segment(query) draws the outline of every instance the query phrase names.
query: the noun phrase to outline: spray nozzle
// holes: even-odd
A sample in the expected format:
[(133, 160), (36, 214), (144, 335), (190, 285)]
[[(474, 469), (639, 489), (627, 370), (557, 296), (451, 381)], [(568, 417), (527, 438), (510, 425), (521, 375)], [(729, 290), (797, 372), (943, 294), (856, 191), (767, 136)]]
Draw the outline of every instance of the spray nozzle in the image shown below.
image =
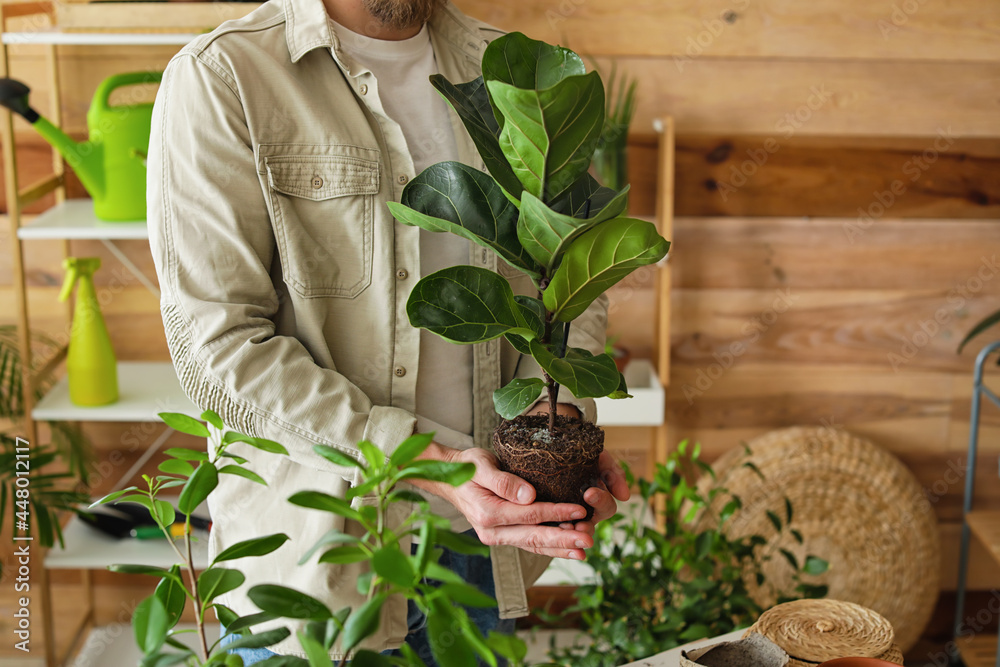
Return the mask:
[(99, 269), (101, 265), (101, 260), (97, 257), (80, 258), (70, 257), (63, 260), (63, 267), (66, 271), (66, 276), (59, 297), (59, 301), (66, 301), (69, 297), (78, 278), (84, 276), (91, 277), (95, 271)]

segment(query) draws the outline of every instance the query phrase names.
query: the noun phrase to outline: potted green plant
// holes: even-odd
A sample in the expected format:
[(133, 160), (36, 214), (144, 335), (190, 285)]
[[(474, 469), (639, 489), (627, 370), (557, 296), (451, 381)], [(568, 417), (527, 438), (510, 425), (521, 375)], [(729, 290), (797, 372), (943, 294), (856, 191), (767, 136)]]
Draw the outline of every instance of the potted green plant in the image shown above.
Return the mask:
[[(571, 50), (512, 33), (493, 41), (484, 52), (481, 78), (456, 85), (437, 74), (430, 81), (459, 114), (490, 173), (456, 162), (441, 162), (426, 169), (404, 188), (400, 203), (389, 203), (392, 214), (402, 223), (437, 232), (451, 232), (489, 249), (504, 263), (531, 281), (533, 294), (515, 294), (508, 279), (483, 267), (455, 266), (423, 277), (412, 290), (406, 308), (411, 323), (458, 344), (480, 343), (503, 337), (519, 352), (534, 359), (542, 370), (542, 378), (516, 379), (494, 393), (494, 405), (502, 420), (492, 440), (500, 467), (534, 484), (537, 500), (584, 504), (582, 494), (598, 479), (597, 462), (603, 447), (603, 432), (594, 425), (555, 414), (561, 386), (577, 397), (627, 398), (627, 386), (612, 357), (568, 345), (571, 323), (608, 289), (636, 269), (662, 260), (670, 246), (653, 224), (626, 216), (628, 187), (616, 191), (601, 185), (587, 172), (605, 125), (605, 92), (598, 72), (587, 72), (582, 59)], [(543, 390), (548, 390), (549, 418), (518, 416), (541, 398)]]

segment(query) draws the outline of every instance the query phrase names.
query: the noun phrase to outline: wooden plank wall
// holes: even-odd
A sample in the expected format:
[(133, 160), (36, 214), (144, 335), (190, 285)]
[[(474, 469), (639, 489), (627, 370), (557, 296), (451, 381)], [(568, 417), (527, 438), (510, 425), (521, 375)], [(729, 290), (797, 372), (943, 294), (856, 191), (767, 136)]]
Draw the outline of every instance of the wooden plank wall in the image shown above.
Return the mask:
[[(502, 3), (491, 0), (456, 0), (459, 7), (500, 27), (567, 44), (607, 66), (612, 58), (641, 81), (632, 145), (633, 212), (651, 216), (656, 184), (654, 118), (667, 113), (676, 117), (678, 137), (672, 341), (673, 367), (668, 408), (672, 440), (696, 438), (712, 456), (775, 427), (835, 423), (877, 441), (903, 458), (932, 497), (942, 524), (945, 588), (954, 586), (972, 353), (954, 355), (955, 345), (974, 320), (999, 305), (1000, 184), (1000, 3), (990, 0), (936, 3), (919, 0), (617, 0), (542, 0)], [(97, 243), (73, 243), (74, 253), (99, 255), (107, 262), (98, 279), (116, 348), (123, 359), (167, 359), (156, 301)], [(116, 71), (162, 68), (173, 48), (61, 47), (66, 126), (80, 134), (91, 93), (102, 78)], [(652, 349), (653, 274), (646, 270), (615, 291), (611, 330), (640, 355)], [(61, 279), (58, 243), (38, 242), (27, 245), (35, 324), (58, 335), (66, 329), (55, 295)], [(1000, 417), (988, 416), (977, 502), (1000, 509), (1000, 488), (995, 473), (1000, 451)], [(614, 429), (608, 440), (624, 456), (641, 467), (651, 438), (648, 429)], [(29, 82), (44, 80), (44, 61), (39, 47), (15, 47), (13, 75)], [(99, 424), (89, 427), (105, 451), (129, 448), (137, 435), (133, 426)], [(7, 321), (12, 305), (6, 227), (0, 233), (0, 319)], [(23, 161), (40, 176), (49, 157), (21, 123)], [(1000, 574), (979, 557), (973, 583), (983, 588), (1000, 586)], [(121, 244), (134, 262), (153, 275), (145, 243)], [(49, 91), (37, 86), (32, 101), (46, 110)]]

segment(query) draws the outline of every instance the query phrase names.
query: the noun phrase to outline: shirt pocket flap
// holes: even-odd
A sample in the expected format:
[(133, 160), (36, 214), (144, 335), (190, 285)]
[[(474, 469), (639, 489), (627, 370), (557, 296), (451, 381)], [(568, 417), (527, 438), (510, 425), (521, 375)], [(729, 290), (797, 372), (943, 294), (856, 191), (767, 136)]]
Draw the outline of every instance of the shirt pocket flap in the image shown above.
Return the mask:
[(317, 201), (351, 195), (376, 195), (379, 190), (379, 171), (377, 162), (358, 159), (333, 156), (268, 156), (265, 161), (269, 185), (273, 190), (291, 196)]

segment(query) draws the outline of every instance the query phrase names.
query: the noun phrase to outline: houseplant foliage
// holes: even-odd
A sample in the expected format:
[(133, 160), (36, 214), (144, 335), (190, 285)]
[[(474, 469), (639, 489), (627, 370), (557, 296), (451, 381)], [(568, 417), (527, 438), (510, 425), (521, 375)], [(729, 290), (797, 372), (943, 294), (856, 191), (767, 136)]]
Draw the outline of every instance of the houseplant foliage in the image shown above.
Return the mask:
[[(576, 589), (576, 602), (565, 613), (579, 613), (586, 640), (571, 648), (551, 648), (550, 657), (558, 663), (578, 667), (614, 667), (696, 640), (718, 636), (752, 624), (763, 611), (751, 596), (746, 584), (749, 579), (761, 587), (771, 587), (764, 574), (764, 565), (774, 558), (784, 559), (793, 570), (794, 590), (774, 591), (778, 603), (801, 597), (825, 597), (827, 587), (808, 583), (803, 579), (825, 573), (828, 562), (810, 554), (802, 561), (793, 553), (775, 546), (786, 533), (801, 545), (802, 537), (794, 527), (794, 509), (787, 499), (782, 517), (773, 512), (768, 515), (780, 534), (770, 541), (756, 534), (730, 540), (724, 528), (739, 514), (743, 501), (716, 482), (705, 494), (690, 479), (696, 471), (711, 475), (713, 470), (700, 459), (700, 448), (683, 441), (663, 464), (657, 464), (653, 480), (637, 480), (642, 499), (639, 512), (630, 516), (620, 514), (596, 526), (595, 547), (587, 552), (587, 563), (595, 570), (596, 582)], [(663, 511), (659, 527), (650, 512), (662, 503)], [(722, 508), (709, 524), (701, 519), (717, 506)], [(636, 481), (626, 469), (630, 486)]]
[[(966, 335), (961, 342), (957, 350), (959, 354), (961, 353), (967, 343), (977, 336), (991, 328), (1000, 324), (1000, 309), (986, 317), (975, 325)], [(997, 364), (1000, 365), (1000, 360)]]
[[(625, 381), (610, 355), (593, 353), (567, 344), (571, 325), (600, 295), (635, 270), (663, 259), (669, 247), (653, 224), (626, 216), (628, 187), (616, 191), (601, 185), (587, 172), (605, 125), (605, 94), (599, 73), (587, 72), (582, 60), (572, 51), (512, 33), (493, 41), (484, 52), (481, 78), (457, 85), (436, 74), (430, 80), (462, 119), (490, 173), (453, 161), (430, 166), (404, 187), (400, 203), (388, 204), (398, 221), (434, 232), (451, 232), (493, 251), (502, 261), (531, 280), (533, 294), (516, 294), (507, 279), (485, 268), (458, 265), (423, 277), (412, 290), (406, 308), (411, 323), (458, 344), (480, 343), (503, 337), (518, 351), (535, 359), (542, 371), (542, 378), (516, 379), (494, 393), (495, 410), (505, 419), (493, 440), (501, 466), (535, 485), (537, 499), (582, 503), (582, 495), (594, 477), (604, 435), (594, 426), (555, 417), (560, 386), (579, 397), (628, 397)], [(517, 416), (540, 398), (546, 389), (550, 408), (547, 428), (541, 419)]]
[[(17, 427), (25, 417), (23, 403), (23, 367), (15, 325), (2, 325), (0, 329), (0, 420), (7, 425), (0, 433), (0, 533), (6, 534), (6, 521), (15, 521), (17, 512), (30, 514), (31, 535), (37, 538), (42, 546), (51, 547), (57, 541), (62, 544), (62, 535), (57, 513), (63, 510), (75, 511), (78, 505), (88, 501), (89, 497), (80, 487), (88, 482), (88, 468), (92, 455), (90, 443), (78, 426), (63, 422), (48, 422), (49, 442), (29, 442), (27, 458), (19, 458), (17, 437), (24, 434)], [(60, 348), (55, 341), (43, 335), (35, 334), (32, 341), (34, 347), (32, 372), (36, 372)], [(39, 400), (53, 384), (53, 377), (36, 378), (35, 399)], [(31, 482), (30, 495), (17, 489), (16, 478), (29, 470)]]
[[(250, 587), (248, 595), (261, 611), (241, 618), (215, 599), (245, 583), (244, 574), (228, 565), (230, 560), (267, 555), (282, 547), (289, 538), (281, 533), (257, 537), (229, 546), (197, 575), (191, 549), (190, 513), (216, 489), (220, 474), (235, 474), (266, 486), (266, 481), (247, 467), (248, 460), (227, 449), (236, 441), (279, 456), (288, 453), (281, 444), (227, 430), (218, 415), (208, 410), (198, 420), (182, 414), (163, 413), (159, 416), (175, 430), (211, 439), (210, 452), (179, 448), (168, 449), (158, 477), (144, 477), (147, 488), (131, 487), (106, 496), (95, 503), (132, 502), (145, 506), (176, 552), (179, 563), (169, 569), (137, 565), (111, 565), (113, 571), (150, 575), (160, 579), (154, 593), (139, 604), (133, 616), (134, 637), (143, 654), (142, 667), (163, 667), (180, 664), (195, 667), (239, 667), (243, 659), (226, 651), (236, 648), (269, 648), (290, 636), (287, 627), (253, 633), (254, 625), (288, 617), (308, 622), (296, 636), (307, 658), (279, 655), (260, 662), (263, 667), (334, 667), (328, 652), (337, 644), (355, 667), (425, 666), (424, 661), (407, 646), (401, 647), (401, 656), (388, 657), (357, 647), (378, 630), (382, 607), (393, 594), (413, 600), (426, 615), (432, 652), (441, 667), (464, 667), (475, 663), (476, 657), (494, 667), (501, 656), (513, 667), (522, 666), (527, 647), (517, 638), (493, 633), (485, 638), (471, 621), (465, 607), (495, 607), (496, 602), (438, 563), (442, 546), (463, 554), (487, 555), (489, 550), (476, 540), (449, 530), (449, 522), (431, 513), (425, 498), (398, 483), (415, 479), (433, 480), (457, 486), (473, 478), (474, 465), (416, 459), (430, 443), (433, 434), (417, 434), (400, 443), (389, 459), (368, 442), (359, 442), (360, 460), (332, 447), (317, 444), (313, 451), (336, 465), (360, 468), (361, 480), (343, 499), (318, 491), (301, 491), (288, 498), (292, 504), (337, 515), (357, 522), (365, 529), (361, 538), (331, 529), (300, 559), (300, 564), (314, 558), (329, 564), (369, 562), (369, 571), (358, 579), (357, 588), (367, 599), (360, 607), (332, 610), (309, 594), (286, 587), (266, 584)], [(189, 602), (196, 616), (197, 649), (193, 650), (177, 638), (186, 631), (175, 628)], [(224, 647), (206, 636), (205, 620), (213, 611), (228, 631), (241, 636)], [(177, 508), (185, 515), (182, 545), (172, 541), (169, 530), (177, 517), (174, 505), (160, 497), (165, 490), (180, 488)], [(415, 510), (398, 526), (389, 526), (388, 513), (394, 503), (411, 503)], [(375, 503), (352, 507), (352, 499), (374, 495)], [(420, 543), (413, 553), (403, 547), (412, 536), (419, 536)], [(345, 657), (337, 667), (349, 664)]]

